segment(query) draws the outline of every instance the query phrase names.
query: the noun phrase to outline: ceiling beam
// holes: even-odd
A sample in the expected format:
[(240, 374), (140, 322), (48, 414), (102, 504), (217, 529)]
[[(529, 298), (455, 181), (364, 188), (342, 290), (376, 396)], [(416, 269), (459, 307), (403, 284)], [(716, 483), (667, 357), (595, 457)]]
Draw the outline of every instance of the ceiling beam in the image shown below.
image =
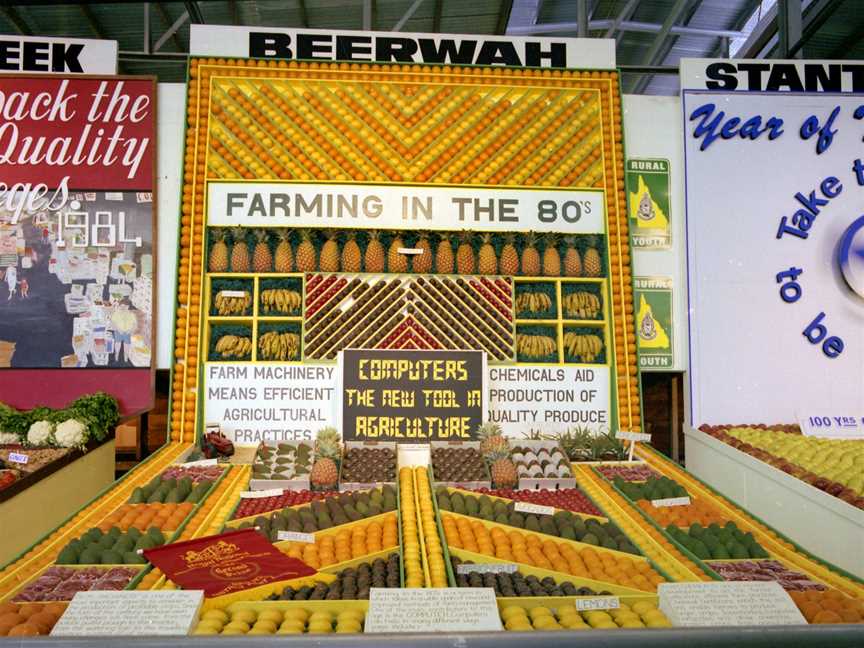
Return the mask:
[(835, 12), (841, 3), (842, 5), (842, 0), (821, 0), (816, 3), (816, 6), (808, 10), (807, 14), (800, 38), (789, 46), (787, 55), (791, 57), (801, 58), (796, 56), (804, 46), (810, 40)]
[(623, 22), (629, 19), (632, 15), (638, 3), (638, 0), (628, 0), (627, 4), (624, 6), (612, 22), (612, 23), (608, 28), (605, 34), (605, 38), (611, 38), (616, 35), (616, 32), (621, 24)]
[(587, 0), (576, 0), (577, 18), (577, 36), (581, 38), (588, 38), (588, 11)]
[[(670, 9), (661, 29), (656, 35), (648, 51), (643, 58), (642, 65), (654, 65), (660, 63), (674, 44), (677, 35), (670, 35), (671, 29), (676, 22), (680, 19), (682, 14), (691, 4), (693, 0), (676, 0), (674, 5)], [(650, 82), (652, 78), (649, 74), (632, 81), (629, 85), (629, 91), (635, 93), (641, 93)], [(697, 0), (697, 4), (693, 9), (694, 14), (702, 0)]]
[(33, 35), (33, 32), (16, 8), (9, 6), (11, 7), (0, 7), (0, 14), (22, 35)]
[(443, 11), (443, 0), (435, 0), (433, 11), (433, 33), (439, 33), (441, 29), (441, 22)]
[[(232, 24), (236, 26), (240, 24), (239, 8), (237, 0), (228, 0), (229, 9), (231, 17)], [(301, 5), (303, 1), (301, 0)]]
[(106, 39), (105, 33), (102, 27), (99, 23), (98, 20), (90, 7), (86, 4), (79, 4), (79, 9), (90, 27), (91, 30), (98, 39)]
[(512, 34), (514, 29), (521, 28), (529, 28), (537, 25), (540, 7), (542, 0), (512, 0), (511, 7), (505, 34)]
[(189, 14), (190, 22), (194, 24), (205, 24), (206, 22), (197, 1), (195, 0), (186, 0), (184, 3), (186, 9)]
[(414, 2), (410, 5), (406, 11), (393, 28), (392, 31), (401, 31), (404, 26), (407, 22), (413, 15), (423, 2), (425, 0), (414, 0)]
[(309, 20), (308, 11), (305, 0), (298, 0), (298, 8), (300, 13), (301, 25), (305, 28), (309, 28)]
[(743, 45), (739, 49), (735, 54), (733, 58), (758, 58), (760, 54), (774, 37), (776, 37), (777, 29), (777, 19), (778, 11), (776, 3), (761, 17)]
[(790, 45), (800, 40), (802, 33), (802, 6), (800, 0), (778, 0), (777, 28), (778, 36), (778, 45), (775, 51), (775, 58), (780, 58), (785, 59), (791, 56), (789, 53)]
[(162, 2), (156, 2), (155, 7), (166, 28), (166, 30), (156, 42), (152, 51), (158, 51), (170, 37), (179, 52), (184, 52), (186, 49), (179, 37), (178, 32), (179, 29), (189, 17), (188, 12), (184, 11), (173, 23)]
[[(607, 19), (589, 21), (588, 26), (589, 31), (598, 31), (607, 30), (607, 35), (613, 27), (620, 32), (634, 32), (659, 33), (664, 25), (653, 23), (625, 20), (615, 25), (617, 18), (613, 20)], [(578, 29), (577, 22), (564, 22), (562, 23), (542, 23), (527, 27), (508, 27), (507, 35), (518, 35), (523, 36), (532, 35), (562, 33), (575, 33)], [(698, 28), (685, 25), (673, 25), (668, 32), (673, 35), (713, 38), (721, 37), (730, 38), (740, 38), (746, 34), (737, 30), (728, 30), (708, 28)]]
[(864, 38), (864, 20), (861, 21), (849, 34), (826, 58), (830, 59), (845, 58), (849, 51), (861, 43)]
[(506, 34), (510, 16), (513, 6), (513, 0), (501, 0), (499, 10), (495, 31), (494, 34), (501, 35)]

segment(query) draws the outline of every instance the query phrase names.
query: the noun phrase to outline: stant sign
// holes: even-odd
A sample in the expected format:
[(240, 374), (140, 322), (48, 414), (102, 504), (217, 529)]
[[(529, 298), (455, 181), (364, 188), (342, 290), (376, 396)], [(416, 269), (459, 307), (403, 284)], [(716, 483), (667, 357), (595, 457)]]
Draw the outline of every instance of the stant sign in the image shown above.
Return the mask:
[(528, 67), (611, 69), (615, 67), (614, 39), (534, 38), (429, 34), (394, 32), (342, 31), (203, 25), (192, 24), (190, 39), (190, 54), (195, 55), (310, 60), (395, 62)]
[(0, 72), (60, 73), (83, 74), (116, 74), (118, 49), (116, 41), (86, 39), (54, 38), (34, 36), (4, 36), (0, 37)]

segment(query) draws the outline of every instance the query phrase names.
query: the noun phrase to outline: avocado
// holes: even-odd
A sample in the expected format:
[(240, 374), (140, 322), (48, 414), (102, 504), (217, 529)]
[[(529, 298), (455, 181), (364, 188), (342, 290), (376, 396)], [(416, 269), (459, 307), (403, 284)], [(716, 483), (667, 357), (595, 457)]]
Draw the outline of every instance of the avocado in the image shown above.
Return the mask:
[(607, 536), (606, 538), (602, 540), (601, 545), (602, 546), (608, 549), (612, 549), (617, 550), (617, 544), (614, 540)]
[(297, 532), (301, 532), (303, 527), (301, 522), (299, 518), (293, 518), (288, 521), (287, 528), (288, 531)]
[(67, 546), (59, 553), (55, 562), (58, 564), (78, 564), (79, 559), (79, 555), (77, 551), (73, 548)]
[(455, 496), (451, 498), (452, 506), (453, 504), (452, 511), (455, 513), (464, 515), (466, 512), (464, 501), (461, 497), (457, 500)]
[(537, 532), (541, 531), (539, 521), (536, 515), (530, 514), (525, 517), (525, 524), (524, 529)]
[(452, 511), (452, 505), (450, 499), (446, 495), (438, 496), (438, 506), (440, 510), (448, 511)]
[(539, 521), (540, 529), (542, 533), (549, 535), (558, 536), (559, 534), (558, 530), (554, 522), (551, 517), (547, 516), (542, 516)]
[(495, 518), (495, 514), (491, 506), (487, 506), (480, 509), (478, 516), (480, 518), (489, 521), (493, 521)]
[[(356, 521), (364, 518), (358, 509), (353, 506), (349, 505), (344, 507), (344, 514), (349, 521)], [(368, 512), (368, 507), (366, 509)], [(360, 506), (360, 504), (357, 505)]]
[(523, 528), (525, 522), (524, 515), (518, 512), (511, 512), (509, 515), (509, 525), (519, 528)]
[(369, 505), (362, 501), (358, 501), (352, 508), (362, 517), (367, 517), (369, 514)]
[(100, 564), (123, 564), (123, 556), (119, 552), (112, 550), (107, 550), (101, 553), (100, 560)]
[(78, 557), (77, 564), (99, 564), (100, 560), (100, 555), (97, 550), (88, 548), (83, 551)]
[(158, 546), (152, 537), (148, 534), (141, 536), (137, 541), (135, 545), (134, 550), (143, 549), (152, 549)]
[(464, 499), (465, 503), (465, 509), (467, 514), (473, 517), (477, 516), (480, 507), (477, 498), (476, 498), (467, 495)]
[(137, 504), (144, 503), (146, 499), (144, 491), (141, 487), (136, 487), (133, 492), (128, 501), (128, 503)]
[(689, 536), (696, 538), (700, 538), (704, 534), (705, 530), (699, 523), (692, 523), (689, 528)]
[(493, 505), (493, 510), (497, 516), (503, 513), (509, 513), (506, 503), (500, 500), (496, 500)]
[(599, 546), (600, 542), (598, 538), (595, 534), (591, 533), (587, 533), (581, 538), (581, 542), (595, 546)]
[(577, 538), (572, 526), (563, 526), (559, 528), (560, 536), (563, 539), (572, 540), (576, 540)]
[(161, 546), (165, 541), (164, 535), (159, 527), (152, 526), (147, 530), (147, 535), (151, 537), (157, 544)]
[(509, 523), (509, 517), (506, 513), (501, 513), (496, 516), (494, 521), (497, 523), (501, 524), (506, 525)]
[(178, 488), (173, 488), (166, 494), (165, 499), (165, 503), (177, 503), (181, 502), (183, 498), (180, 497), (180, 492)]
[(693, 540), (691, 544), (691, 551), (697, 558), (705, 560), (712, 558), (710, 552), (704, 543), (699, 540)]
[(719, 544), (714, 547), (710, 548), (711, 554), (712, 559), (727, 559), (731, 558), (729, 551), (721, 544)]
[(729, 553), (731, 554), (731, 558), (736, 559), (747, 559), (751, 557), (747, 547), (740, 543), (735, 543)]
[(397, 509), (397, 504), (396, 497), (388, 494), (389, 495), (384, 495), (382, 504), (381, 506), (383, 511), (393, 511)]
[(97, 542), (98, 546), (102, 549), (110, 549), (114, 545), (116, 541), (115, 537), (109, 535), (105, 535)]
[(134, 546), (136, 540), (128, 535), (125, 535), (118, 539), (111, 549), (120, 553), (124, 553), (131, 550)]
[(141, 534), (141, 531), (135, 527), (131, 527), (127, 530), (126, 535), (136, 541)]
[(366, 517), (371, 517), (380, 514), (384, 512), (375, 502), (369, 504), (367, 513)]
[(128, 551), (123, 554), (123, 564), (133, 565), (136, 564), (147, 564), (147, 560), (141, 555), (134, 551)]

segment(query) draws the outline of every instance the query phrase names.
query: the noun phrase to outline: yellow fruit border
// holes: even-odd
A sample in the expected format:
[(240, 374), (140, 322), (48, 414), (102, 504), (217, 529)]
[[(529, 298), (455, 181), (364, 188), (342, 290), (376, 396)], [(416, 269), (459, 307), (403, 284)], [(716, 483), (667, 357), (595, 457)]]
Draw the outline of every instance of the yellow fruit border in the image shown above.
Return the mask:
[[(269, 79), (342, 79), (387, 82), (404, 82), (492, 86), (582, 89), (598, 92), (600, 99), (601, 154), (603, 187), (607, 213), (606, 234), (610, 302), (611, 350), (616, 363), (610, 367), (614, 378), (611, 425), (615, 426), (615, 414), (620, 428), (641, 432), (641, 411), (633, 301), (631, 262), (624, 181), (624, 160), (621, 103), (618, 74), (613, 71), (592, 71), (385, 64), (316, 63), (192, 57), (190, 61), (187, 103), (187, 120), (177, 276), (177, 299), (169, 433), (171, 441), (192, 443), (202, 424), (200, 382), (202, 373), (207, 309), (204, 295), (205, 274), (207, 165), (212, 92), (215, 78), (232, 77), (242, 80)], [(524, 183), (524, 188), (544, 189), (539, 185)]]

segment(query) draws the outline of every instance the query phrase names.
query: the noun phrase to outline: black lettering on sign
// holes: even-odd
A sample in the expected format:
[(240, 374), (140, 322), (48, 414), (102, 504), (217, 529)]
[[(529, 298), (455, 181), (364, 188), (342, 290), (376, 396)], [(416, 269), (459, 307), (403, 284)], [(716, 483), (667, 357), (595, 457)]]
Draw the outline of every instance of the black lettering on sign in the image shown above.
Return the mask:
[(276, 58), (291, 59), (293, 55), (290, 48), (291, 42), (291, 38), (288, 34), (274, 33), (251, 32), (249, 35), (249, 56), (253, 58)]
[(484, 368), (483, 353), (479, 351), (424, 351), (348, 350), (343, 353), (343, 388), (341, 396), (343, 440), (376, 440), (412, 443), (432, 441), (473, 440), (483, 419), (485, 396), (483, 389)]
[(63, 72), (82, 73), (83, 69), (79, 59), (84, 48), (84, 44), (76, 43), (49, 42), (8, 40), (0, 40), (0, 70), (7, 70), (41, 72)]
[(705, 69), (705, 88), (713, 90), (739, 90), (781, 92), (864, 92), (864, 65), (855, 63), (846, 64), (832, 63), (787, 63), (718, 61), (710, 63)]

